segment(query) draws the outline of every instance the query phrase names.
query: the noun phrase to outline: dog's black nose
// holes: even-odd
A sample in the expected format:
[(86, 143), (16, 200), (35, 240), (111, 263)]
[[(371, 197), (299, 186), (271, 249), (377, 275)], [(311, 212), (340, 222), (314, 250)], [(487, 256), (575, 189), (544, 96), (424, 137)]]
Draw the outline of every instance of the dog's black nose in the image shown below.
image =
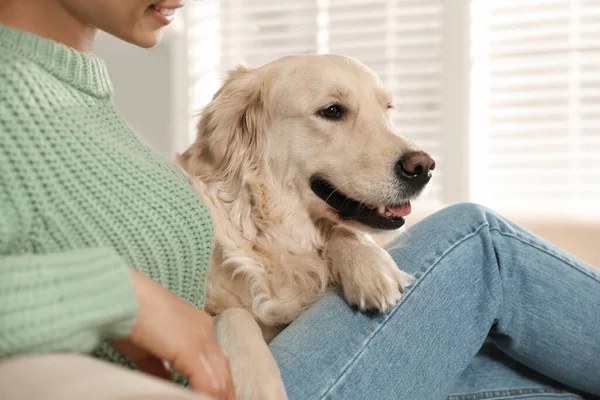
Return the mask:
[(435, 161), (428, 153), (421, 151), (416, 152), (411, 152), (404, 155), (396, 164), (395, 168), (397, 176), (402, 180), (407, 181), (416, 185), (425, 185), (431, 178), (431, 173), (435, 168)]

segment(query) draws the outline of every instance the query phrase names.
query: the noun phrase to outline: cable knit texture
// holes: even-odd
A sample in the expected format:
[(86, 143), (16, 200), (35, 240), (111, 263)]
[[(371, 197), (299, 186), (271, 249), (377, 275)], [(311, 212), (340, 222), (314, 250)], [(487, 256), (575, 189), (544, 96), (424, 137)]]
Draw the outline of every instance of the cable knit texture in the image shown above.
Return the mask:
[(129, 334), (138, 312), (129, 267), (136, 268), (195, 305), (202, 308), (213, 242), (213, 230), (207, 210), (180, 171), (138, 138), (118, 114), (112, 100), (112, 87), (104, 63), (92, 53), (83, 53), (36, 35), (0, 24), (0, 357), (34, 352), (57, 351), (89, 352), (115, 362), (128, 362), (102, 340), (108, 337), (120, 337)]

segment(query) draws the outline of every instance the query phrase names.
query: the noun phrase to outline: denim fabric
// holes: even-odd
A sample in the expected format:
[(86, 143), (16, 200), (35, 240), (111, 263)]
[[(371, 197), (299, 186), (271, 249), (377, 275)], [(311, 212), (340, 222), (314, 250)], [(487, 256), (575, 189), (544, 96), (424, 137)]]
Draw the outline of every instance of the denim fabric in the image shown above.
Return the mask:
[(472, 204), (458, 204), (437, 212), (410, 229), (402, 240), (403, 246), (391, 253), (401, 268), (415, 275), (417, 279), (397, 306), (385, 314), (362, 313), (348, 306), (339, 291), (333, 291), (309, 309), (279, 335), (270, 346), (280, 368), (290, 400), (305, 399), (407, 399), (412, 400), (463, 399), (597, 399), (592, 395), (600, 395), (600, 272), (484, 207)]

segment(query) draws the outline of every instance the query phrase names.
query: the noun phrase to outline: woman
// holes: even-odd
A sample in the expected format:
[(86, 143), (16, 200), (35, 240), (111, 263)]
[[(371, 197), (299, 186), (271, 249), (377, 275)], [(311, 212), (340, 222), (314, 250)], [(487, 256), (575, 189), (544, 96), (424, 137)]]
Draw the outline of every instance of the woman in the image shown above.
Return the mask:
[[(234, 398), (227, 358), (216, 341), (211, 319), (202, 309), (212, 241), (212, 227), (207, 211), (179, 172), (136, 138), (114, 108), (110, 80), (102, 62), (90, 52), (98, 29), (142, 47), (154, 47), (182, 0), (147, 1), (143, 0), (0, 0), (0, 357), (0, 397), (66, 396), (73, 387), (86, 388), (85, 398), (122, 398), (130, 394), (169, 393), (185, 398), (196, 398), (190, 392), (108, 364), (100, 359), (125, 364), (131, 360), (140, 370), (169, 379), (170, 373), (161, 360), (167, 360), (195, 391), (226, 399)], [(419, 278), (398, 306), (384, 316), (354, 312), (337, 293), (331, 293), (285, 330), (271, 345), (291, 399), (309, 398), (374, 399), (585, 398), (600, 394), (600, 282), (599, 272), (482, 207), (467, 204), (445, 208), (411, 229), (412, 246), (393, 252), (401, 266)], [(26, 385), (31, 378), (42, 386)]]

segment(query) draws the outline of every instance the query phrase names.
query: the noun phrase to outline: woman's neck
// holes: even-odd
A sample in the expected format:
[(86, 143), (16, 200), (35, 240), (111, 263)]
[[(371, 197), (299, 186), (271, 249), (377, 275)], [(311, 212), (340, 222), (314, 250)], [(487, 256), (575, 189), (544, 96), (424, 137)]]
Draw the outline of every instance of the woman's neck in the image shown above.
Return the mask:
[(13, 28), (24, 30), (69, 46), (81, 51), (91, 51), (96, 34), (97, 29), (86, 25), (77, 19), (56, 0), (0, 0), (0, 23)]

